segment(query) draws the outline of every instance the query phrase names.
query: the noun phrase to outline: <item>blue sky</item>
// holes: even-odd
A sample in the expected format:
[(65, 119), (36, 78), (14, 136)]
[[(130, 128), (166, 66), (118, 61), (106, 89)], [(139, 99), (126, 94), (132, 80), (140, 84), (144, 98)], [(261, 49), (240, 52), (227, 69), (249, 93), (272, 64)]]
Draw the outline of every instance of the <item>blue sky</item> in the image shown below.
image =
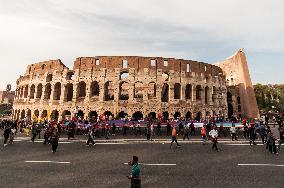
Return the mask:
[(212, 63), (219, 62), (235, 53), (239, 48), (244, 48), (247, 55), (251, 76), (253, 83), (284, 83), (283, 73), (284, 69), (284, 40), (283, 36), (284, 30), (284, 1), (278, 0), (267, 1), (263, 0), (202, 0), (198, 1), (188, 0), (89, 0), (80, 1), (56, 0), (47, 0), (43, 1), (33, 0), (0, 0), (0, 22), (1, 26), (0, 45), (0, 88), (4, 89), (7, 83), (12, 83), (14, 87), (16, 79), (24, 73), (28, 64), (51, 59), (60, 59), (71, 68), (76, 57), (103, 55), (131, 55), (171, 57), (189, 59)]

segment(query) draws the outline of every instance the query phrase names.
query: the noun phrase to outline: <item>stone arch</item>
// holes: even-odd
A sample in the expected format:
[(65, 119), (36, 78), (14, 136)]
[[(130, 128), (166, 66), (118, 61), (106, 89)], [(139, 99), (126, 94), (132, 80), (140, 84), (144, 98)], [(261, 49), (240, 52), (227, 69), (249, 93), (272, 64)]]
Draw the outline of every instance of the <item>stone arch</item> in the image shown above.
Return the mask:
[(156, 92), (157, 88), (155, 87), (157, 87), (155, 82), (151, 82), (147, 85), (149, 86), (148, 89), (148, 97), (149, 99), (157, 97), (156, 96)]
[(48, 117), (48, 113), (47, 110), (43, 110), (41, 114), (41, 118), (44, 119)]
[(162, 113), (163, 119), (169, 119), (169, 113), (170, 112), (166, 111)]
[(110, 117), (108, 116), (113, 116), (113, 113), (109, 111), (105, 111), (104, 114), (104, 115)]
[(156, 119), (156, 113), (154, 112), (150, 112), (148, 115), (149, 118), (152, 119)]
[(52, 74), (48, 74), (46, 77), (46, 82), (51, 82), (53, 79), (53, 75)]
[(26, 114), (27, 120), (31, 120), (32, 114), (31, 115), (31, 110), (29, 108), (27, 111), (27, 116)]
[(91, 97), (95, 96), (99, 96), (100, 90), (100, 89), (99, 85), (97, 81), (93, 81), (91, 84), (91, 88), (90, 89), (91, 93)]
[(42, 93), (43, 85), (40, 83), (37, 87), (37, 91), (36, 98), (39, 99), (42, 97)]
[(136, 111), (138, 112), (135, 112), (132, 116), (135, 121), (142, 120), (143, 118), (144, 117), (142, 112), (140, 111)]
[(210, 111), (206, 111), (206, 117), (209, 116), (211, 116), (211, 112)]
[(187, 84), (185, 90), (185, 99), (188, 100), (192, 99), (192, 85), (191, 84)]
[(86, 97), (86, 83), (83, 81), (79, 82), (79, 83), (77, 87), (77, 96), (78, 98), (82, 98)]
[(161, 97), (161, 101), (164, 102), (168, 102), (169, 100), (169, 85), (166, 83), (164, 83), (162, 90)]
[(197, 112), (195, 119), (195, 120), (200, 122), (202, 118), (202, 112)]
[(64, 110), (62, 113), (62, 119), (67, 119), (68, 117), (71, 118), (71, 112), (68, 110)]
[(164, 81), (169, 81), (169, 74), (166, 72), (162, 73), (163, 82)]
[(44, 99), (49, 100), (51, 95), (52, 90), (51, 89), (51, 84), (49, 83), (48, 82), (45, 86)]
[(188, 111), (185, 116), (186, 119), (192, 119), (192, 113), (189, 111)]
[(126, 71), (122, 71), (120, 74), (120, 80), (127, 79), (129, 77), (129, 73)]
[(174, 119), (180, 118), (181, 117), (181, 113), (177, 111), (177, 113), (176, 111), (173, 115)]
[(50, 119), (56, 121), (58, 121), (59, 117), (59, 114), (58, 110), (53, 110), (51, 114), (51, 115)]
[(134, 87), (134, 98), (143, 98), (143, 83), (141, 82), (135, 82)]
[(73, 84), (72, 83), (68, 83), (67, 85), (66, 83), (65, 90), (65, 101), (67, 102), (72, 101), (73, 97)]
[(117, 115), (118, 118), (125, 118), (128, 114), (123, 111), (120, 111)]
[(180, 83), (175, 83), (174, 86), (174, 99), (181, 99), (181, 87)]
[(104, 86), (105, 94), (105, 101), (114, 100), (114, 90), (113, 83), (111, 81), (107, 81)]
[(202, 94), (202, 90), (201, 85), (197, 85), (196, 88), (196, 100), (201, 100), (202, 98), (201, 99)]
[(39, 114), (39, 110), (35, 110), (34, 112), (34, 116), (37, 118), (38, 118), (40, 113)]
[(35, 97), (35, 86), (33, 83), (30, 88), (30, 99), (34, 99)]
[(119, 88), (119, 100), (128, 100), (129, 98), (129, 92), (128, 94), (129, 88), (129, 84), (126, 82), (121, 82)]
[(25, 119), (26, 116), (25, 111), (26, 110), (22, 110), (21, 112), (20, 119)]
[(85, 115), (83, 111), (82, 110), (78, 110), (77, 117), (79, 117), (83, 119), (84, 119), (84, 115)]
[(241, 100), (239, 95), (237, 98), (237, 102), (240, 106), (241, 103)]
[(207, 85), (205, 88), (205, 104), (208, 104), (209, 102), (209, 88)]
[(212, 94), (212, 101), (215, 102), (217, 97), (217, 93), (216, 88), (214, 85), (212, 91), (213, 91)]
[(54, 85), (54, 91), (53, 100), (60, 100), (61, 96), (61, 84), (62, 83), (58, 82)]
[(95, 111), (90, 111), (88, 115), (89, 118), (92, 119), (97, 119), (98, 117), (98, 113)]
[(26, 85), (24, 89), (24, 98), (27, 98), (28, 96), (28, 85)]

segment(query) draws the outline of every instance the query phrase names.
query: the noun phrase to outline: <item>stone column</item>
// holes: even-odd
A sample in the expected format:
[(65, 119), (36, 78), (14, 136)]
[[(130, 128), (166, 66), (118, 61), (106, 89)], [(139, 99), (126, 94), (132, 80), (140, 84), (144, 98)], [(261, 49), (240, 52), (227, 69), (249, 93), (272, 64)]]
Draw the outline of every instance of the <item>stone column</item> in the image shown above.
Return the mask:
[(76, 82), (77, 83), (73, 83), (73, 100), (71, 100), (75, 103), (77, 100), (77, 93), (78, 87), (78, 83)]
[(171, 84), (169, 84), (169, 101), (173, 101), (174, 99), (174, 86)]
[(102, 101), (100, 102), (104, 101), (105, 97), (105, 91), (104, 84), (106, 83), (99, 83), (100, 90), (99, 95), (99, 101)]
[(129, 93), (128, 91), (129, 95), (129, 101), (133, 101), (134, 99), (134, 94), (135, 96), (134, 90), (135, 84), (133, 83), (129, 83)]
[(50, 101), (53, 101), (54, 97), (55, 88), (55, 84), (53, 83), (51, 83), (51, 88)]

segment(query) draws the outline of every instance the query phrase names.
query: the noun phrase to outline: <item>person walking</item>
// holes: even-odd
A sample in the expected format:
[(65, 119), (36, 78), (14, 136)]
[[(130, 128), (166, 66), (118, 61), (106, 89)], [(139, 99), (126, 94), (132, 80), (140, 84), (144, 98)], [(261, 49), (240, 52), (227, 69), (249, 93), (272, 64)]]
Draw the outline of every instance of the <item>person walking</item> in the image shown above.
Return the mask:
[(157, 124), (157, 135), (160, 136), (161, 136), (161, 124), (160, 120)]
[(203, 127), (201, 129), (201, 134), (203, 142), (203, 146), (204, 145), (206, 144), (207, 136), (207, 130), (205, 125), (203, 125)]
[(223, 123), (222, 121), (219, 129), (219, 135), (221, 138), (222, 134), (225, 138), (226, 137), (225, 130)]
[(16, 134), (16, 129), (13, 125), (12, 127), (9, 135), (10, 140), (9, 138), (9, 143), (12, 144), (13, 144), (14, 138)]
[(189, 141), (189, 137), (190, 127), (189, 123), (187, 123), (184, 128), (184, 134), (183, 139), (184, 141), (186, 137)]
[(141, 188), (141, 177), (140, 179), (141, 168), (138, 162), (138, 158), (137, 156), (133, 156), (132, 162), (131, 160), (128, 164), (132, 167), (131, 171), (131, 175), (126, 177), (129, 178), (127, 179), (131, 180), (131, 188)]
[(94, 147), (95, 143), (93, 139), (95, 132), (94, 134), (94, 129), (96, 128), (90, 127), (88, 134), (88, 139), (86, 145), (87, 146), (89, 146), (90, 142)]
[(38, 131), (36, 130), (38, 130), (36, 124), (33, 124), (32, 129), (32, 136), (31, 140), (33, 143), (37, 135)]
[(7, 145), (7, 141), (8, 141), (11, 130), (10, 126), (6, 125), (4, 131), (3, 135), (4, 137), (4, 147), (8, 146)]
[(233, 123), (231, 128), (230, 129), (232, 140), (232, 141), (237, 140), (235, 141), (239, 140), (237, 138), (237, 131), (234, 123)]
[(51, 133), (51, 132), (49, 127), (48, 126), (45, 130), (44, 135), (44, 140), (43, 144), (49, 144), (50, 142), (49, 137), (50, 139)]
[(170, 147), (171, 148), (174, 141), (176, 143), (178, 147), (182, 146), (179, 144), (178, 145), (177, 138), (177, 131), (175, 127), (173, 127), (172, 130), (172, 139)]
[(263, 144), (267, 141), (267, 131), (264, 125), (262, 123), (259, 128), (259, 133), (261, 137), (262, 141), (262, 145)]
[(216, 151), (219, 151), (217, 145), (217, 143), (218, 133), (216, 125), (209, 133), (209, 135), (211, 138), (213, 145), (212, 144), (212, 149), (214, 149), (215, 147)]
[(114, 122), (112, 125), (112, 136), (116, 136), (116, 124)]
[(248, 129), (249, 136), (250, 142), (250, 147), (253, 143), (253, 145), (256, 145), (255, 141), (256, 137), (256, 133), (254, 123), (251, 123), (250, 127)]
[(195, 127), (193, 121), (192, 121), (190, 125), (190, 133), (191, 137), (193, 133), (195, 137), (196, 136)]
[(55, 153), (57, 150), (59, 139), (59, 134), (57, 126), (55, 129), (54, 127), (54, 129), (51, 136), (52, 149), (52, 153)]

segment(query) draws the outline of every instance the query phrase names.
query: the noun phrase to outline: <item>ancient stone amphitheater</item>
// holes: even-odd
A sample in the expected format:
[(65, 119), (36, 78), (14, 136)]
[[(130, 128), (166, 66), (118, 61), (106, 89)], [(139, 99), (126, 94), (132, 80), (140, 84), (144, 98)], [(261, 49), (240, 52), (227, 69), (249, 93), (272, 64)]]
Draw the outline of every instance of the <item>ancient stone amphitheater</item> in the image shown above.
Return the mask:
[[(29, 65), (27, 68), (26, 73), (17, 80), (17, 86), (13, 112), (13, 119), (31, 119), (34, 117), (38, 117), (57, 120), (75, 116), (92, 118), (103, 114), (122, 117), (126, 115), (131, 116), (137, 119), (147, 116), (156, 117), (160, 116), (169, 117), (175, 117), (179, 116), (183, 117), (200, 119), (211, 116), (228, 116), (228, 107), (227, 90), (228, 83), (225, 72), (218, 66), (213, 65), (190, 60), (156, 57), (120, 56), (100, 56), (96, 57), (80, 57), (75, 60), (73, 69), (69, 69), (59, 60), (52, 60)], [(238, 104), (236, 98), (240, 96), (235, 96), (235, 102), (232, 104), (237, 114), (241, 114), (242, 110), (236, 111)], [(239, 95), (239, 92), (233, 91), (234, 95)]]

